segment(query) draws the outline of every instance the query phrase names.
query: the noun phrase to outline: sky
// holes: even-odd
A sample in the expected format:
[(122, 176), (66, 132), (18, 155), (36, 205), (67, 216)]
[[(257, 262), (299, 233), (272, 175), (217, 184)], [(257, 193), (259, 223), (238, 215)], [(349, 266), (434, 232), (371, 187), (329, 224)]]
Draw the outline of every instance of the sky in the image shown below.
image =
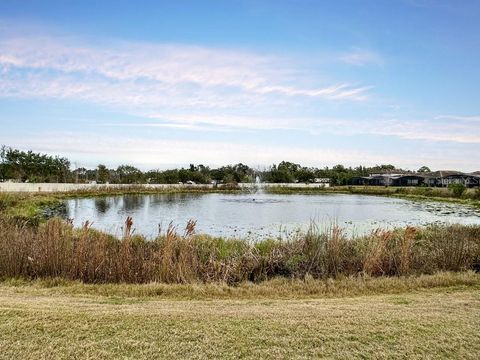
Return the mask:
[(216, 166), (241, 162), (258, 168), (285, 160), (310, 166), (393, 164), (413, 171), (426, 164), (432, 169), (480, 170), (480, 1), (459, 0), (321, 0), (141, 1), (1, 0), (0, 5), (0, 143), (16, 148), (67, 156), (75, 167), (94, 167), (100, 163), (113, 167), (126, 163), (145, 169), (163, 169), (195, 163)]

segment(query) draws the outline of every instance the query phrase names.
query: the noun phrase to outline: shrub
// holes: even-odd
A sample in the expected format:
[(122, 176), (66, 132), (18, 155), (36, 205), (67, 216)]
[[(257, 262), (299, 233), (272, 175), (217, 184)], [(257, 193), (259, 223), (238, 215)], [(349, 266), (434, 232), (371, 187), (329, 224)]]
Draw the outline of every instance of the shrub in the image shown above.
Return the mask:
[(456, 183), (453, 184), (449, 184), (448, 188), (450, 189), (455, 197), (461, 197), (464, 193), (466, 189), (466, 188), (464, 184)]
[(480, 187), (477, 187), (474, 191), (474, 192), (472, 196), (473, 199), (476, 200), (480, 200)]

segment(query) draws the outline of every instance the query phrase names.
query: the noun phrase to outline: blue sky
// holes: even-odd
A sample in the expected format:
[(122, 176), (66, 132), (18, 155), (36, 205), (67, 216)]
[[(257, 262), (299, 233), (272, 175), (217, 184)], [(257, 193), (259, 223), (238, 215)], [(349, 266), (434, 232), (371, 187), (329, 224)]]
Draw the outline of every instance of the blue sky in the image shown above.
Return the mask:
[(141, 168), (165, 168), (192, 163), (215, 165), (243, 162), (253, 166), (265, 166), (284, 159), (310, 166), (394, 164), (411, 170), (426, 165), (436, 169), (480, 170), (478, 153), (480, 142), (480, 22), (480, 1), (431, 0), (265, 1), (23, 1), (3, 0), (0, 4), (0, 144), (68, 156), (75, 165), (91, 167), (99, 163), (115, 166), (130, 162)]

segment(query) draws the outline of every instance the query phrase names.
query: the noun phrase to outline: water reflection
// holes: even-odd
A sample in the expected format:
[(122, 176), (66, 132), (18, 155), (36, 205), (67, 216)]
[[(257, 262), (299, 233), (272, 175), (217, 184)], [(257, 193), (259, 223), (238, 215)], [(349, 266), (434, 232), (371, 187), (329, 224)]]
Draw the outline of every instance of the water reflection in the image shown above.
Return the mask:
[(94, 201), (95, 208), (98, 213), (106, 213), (111, 206), (112, 200), (111, 198), (95, 198)]
[(214, 235), (229, 237), (250, 237), (254, 239), (269, 237), (286, 237), (308, 226), (311, 221), (315, 221), (320, 227), (327, 228), (335, 223), (344, 228), (351, 234), (362, 234), (377, 228), (388, 228), (410, 225), (424, 225), (434, 223), (449, 223), (480, 224), (480, 210), (471, 207), (448, 203), (414, 202), (402, 199), (338, 194), (310, 195), (228, 194), (159, 194), (155, 195), (132, 195), (90, 199), (77, 199), (66, 201), (67, 217), (74, 219), (74, 224), (78, 226), (86, 220), (93, 221), (95, 228), (118, 234), (127, 215), (133, 217), (136, 231), (150, 237), (157, 235), (159, 226), (165, 229), (171, 221), (181, 230), (190, 218), (197, 220), (197, 231)]
[(143, 207), (145, 207), (146, 203), (147, 202), (148, 202), (150, 197), (146, 196), (136, 195), (128, 195), (121, 197), (123, 201), (122, 207), (125, 212), (127, 212), (134, 211)]

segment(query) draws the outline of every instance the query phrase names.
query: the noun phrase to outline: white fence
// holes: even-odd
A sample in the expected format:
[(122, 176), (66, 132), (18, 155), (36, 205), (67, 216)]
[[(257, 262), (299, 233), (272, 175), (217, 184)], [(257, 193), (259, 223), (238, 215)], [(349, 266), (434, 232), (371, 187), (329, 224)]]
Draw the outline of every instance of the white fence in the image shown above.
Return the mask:
[[(133, 186), (138, 187), (143, 187), (147, 189), (156, 189), (160, 190), (164, 189), (181, 188), (191, 189), (200, 188), (214, 188), (214, 184), (143, 184), (139, 185), (119, 184), (86, 184), (64, 183), (28, 183), (0, 182), (0, 192), (67, 192), (85, 190), (118, 189), (127, 189)], [(298, 183), (272, 184), (262, 183), (260, 187), (278, 186), (294, 188), (315, 188), (328, 187), (330, 184), (320, 183), (314, 183), (310, 184)], [(239, 186), (246, 189), (255, 187), (257, 184), (247, 183), (241, 183)]]

